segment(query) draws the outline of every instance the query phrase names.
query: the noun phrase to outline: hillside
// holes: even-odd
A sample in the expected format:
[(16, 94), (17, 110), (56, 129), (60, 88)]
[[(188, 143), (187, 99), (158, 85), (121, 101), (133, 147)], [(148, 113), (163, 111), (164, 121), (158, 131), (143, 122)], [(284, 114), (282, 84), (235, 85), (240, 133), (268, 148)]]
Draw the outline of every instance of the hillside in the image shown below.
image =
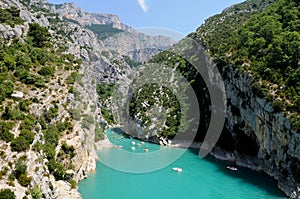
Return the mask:
[[(209, 18), (206, 23), (197, 30), (197, 34), (207, 47), (221, 69), (225, 63), (231, 63), (236, 66), (242, 71), (246, 71), (253, 76), (254, 81), (258, 81), (252, 86), (258, 96), (266, 98), (272, 102), (276, 112), (284, 111), (295, 129), (299, 131), (300, 127), (299, 100), (300, 87), (299, 83), (300, 71), (299, 66), (300, 54), (299, 50), (300, 46), (299, 23), (299, 1), (281, 1), (271, 6), (265, 11), (252, 17), (249, 19), (250, 12), (255, 13), (266, 5), (266, 2), (261, 3), (253, 1), (249, 1), (251, 4), (246, 7), (246, 3), (234, 6), (222, 14)], [(242, 11), (247, 9), (247, 12)], [(233, 11), (236, 14), (232, 15)]]
[[(105, 107), (98, 98), (96, 86), (101, 84), (112, 83), (118, 80), (127, 78), (124, 74), (129, 75), (132, 71), (131, 67), (138, 63), (125, 55), (121, 56), (115, 51), (106, 47), (97, 34), (85, 27), (87, 24), (80, 24), (80, 19), (70, 19), (58, 12), (62, 5), (51, 5), (47, 1), (21, 0), (5, 0), (0, 2), (1, 15), (0, 26), (0, 42), (1, 46), (0, 55), (0, 152), (0, 197), (17, 198), (82, 198), (77, 190), (77, 182), (85, 178), (88, 172), (95, 170), (97, 157), (95, 143), (104, 137), (103, 128), (98, 122), (107, 123), (109, 115), (109, 107)], [(154, 38), (143, 34), (141, 37), (149, 38), (153, 44), (158, 44), (165, 48), (172, 44), (172, 40), (166, 37), (166, 47), (159, 38)], [(99, 17), (105, 15), (107, 24), (116, 19), (121, 24), (117, 16), (85, 13), (86, 15)], [(73, 4), (67, 9), (71, 12), (81, 12)], [(141, 57), (149, 60), (150, 53), (145, 51)], [(135, 30), (123, 24), (129, 30), (128, 34), (132, 36)], [(147, 49), (146, 43), (142, 43), (138, 48)], [(99, 23), (88, 18), (92, 23)]]
[[(217, 73), (210, 71), (217, 67), (222, 76), (225, 91), (226, 103), (225, 123), (221, 136), (211, 154), (220, 159), (231, 161), (238, 165), (265, 172), (277, 180), (279, 188), (287, 195), (296, 198), (299, 194), (300, 144), (299, 123), (299, 96), (300, 90), (299, 79), (300, 75), (299, 70), (299, 37), (299, 2), (290, 0), (269, 1), (249, 0), (239, 4), (234, 5), (226, 9), (221, 13), (210, 18), (193, 33), (168, 50), (153, 57), (150, 62), (175, 69), (185, 77), (193, 88), (197, 97), (200, 111), (200, 123), (196, 137), (196, 141), (203, 141), (207, 136), (206, 132), (210, 129), (211, 122), (216, 130), (218, 125), (212, 118), (216, 118), (224, 112), (218, 112), (221, 106), (215, 107), (213, 96), (217, 91), (209, 90), (217, 84), (222, 91), (222, 85)], [(157, 93), (153, 87), (146, 87), (133, 94), (130, 110), (132, 119), (138, 119), (139, 123), (146, 126), (151, 116), (147, 115), (147, 107), (139, 106), (142, 102), (148, 104), (155, 98), (155, 94), (149, 97), (149, 93)], [(170, 140), (177, 134), (181, 135), (178, 127), (183, 123), (179, 121), (182, 111), (178, 111), (167, 116), (173, 116), (171, 125), (165, 118), (164, 127), (158, 133), (158, 137), (162, 136)], [(206, 75), (210, 78), (214, 82), (207, 82)], [(164, 96), (155, 100), (157, 104)], [(218, 98), (222, 98), (221, 91)], [(207, 55), (203, 56), (204, 49)], [(164, 128), (169, 128), (165, 133)], [(158, 119), (153, 115), (154, 119), (150, 121)], [(204, 72), (207, 66), (208, 71)]]

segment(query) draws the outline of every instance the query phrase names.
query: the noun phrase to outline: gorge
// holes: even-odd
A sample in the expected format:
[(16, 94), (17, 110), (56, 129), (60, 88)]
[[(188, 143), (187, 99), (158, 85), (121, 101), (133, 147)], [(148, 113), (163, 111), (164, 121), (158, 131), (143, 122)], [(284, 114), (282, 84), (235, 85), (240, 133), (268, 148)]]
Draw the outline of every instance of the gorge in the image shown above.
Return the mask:
[[(183, 40), (176, 44), (172, 39), (164, 36), (149, 36), (138, 32), (129, 26), (122, 23), (117, 16), (108, 14), (88, 13), (79, 8), (73, 3), (58, 5), (49, 4), (46, 0), (2, 0), (0, 4), (1, 9), (0, 40), (2, 47), (0, 54), (0, 91), (1, 95), (0, 120), (1, 147), (0, 156), (0, 189), (7, 192), (12, 191), (16, 198), (81, 198), (77, 185), (90, 172), (95, 171), (97, 158), (97, 142), (105, 138), (104, 130), (109, 127), (122, 125), (114, 115), (115, 106), (112, 102), (117, 85), (121, 94), (128, 94), (125, 90), (138, 75), (137, 70), (142, 66), (162, 65), (174, 72), (178, 70), (195, 91), (201, 112), (197, 134), (193, 135), (196, 143), (203, 141), (213, 112), (208, 87), (193, 65), (193, 61), (200, 59), (190, 45)], [(220, 138), (210, 154), (216, 158), (228, 161), (235, 165), (266, 173), (277, 182), (278, 188), (291, 198), (300, 198), (300, 165), (299, 99), (300, 86), (299, 51), (300, 47), (299, 24), (299, 2), (290, 0), (248, 0), (226, 9), (221, 13), (210, 18), (194, 32), (185, 37), (198, 43), (200, 48), (206, 51), (205, 58), (210, 68), (216, 67), (220, 72), (224, 84), (226, 100), (225, 124)], [(155, 128), (150, 125), (156, 121), (163, 121), (163, 128), (157, 128), (158, 138), (153, 136), (152, 141), (159, 143), (159, 139), (172, 140), (178, 130), (185, 111), (179, 97), (175, 100), (170, 90), (162, 86), (153, 85), (143, 90), (140, 86), (138, 92), (132, 92), (129, 117), (142, 126), (148, 126), (151, 131)], [(166, 110), (166, 118), (155, 120), (155, 113)], [(22, 93), (23, 97), (13, 97), (14, 90)], [(177, 81), (170, 82), (177, 86), (181, 86)]]

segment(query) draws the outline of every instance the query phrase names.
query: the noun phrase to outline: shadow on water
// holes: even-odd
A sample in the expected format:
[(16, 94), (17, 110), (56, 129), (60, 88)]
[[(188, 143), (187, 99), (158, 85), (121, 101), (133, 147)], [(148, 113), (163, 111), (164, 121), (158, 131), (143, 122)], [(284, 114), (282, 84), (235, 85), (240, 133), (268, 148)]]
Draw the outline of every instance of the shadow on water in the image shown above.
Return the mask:
[[(232, 166), (233, 164), (232, 162), (219, 160), (210, 155), (208, 155), (203, 159), (210, 162), (217, 166), (218, 170), (219, 171), (233, 178), (236, 178), (243, 181), (244, 182), (258, 187), (265, 190), (268, 194), (272, 196), (277, 197), (287, 198), (283, 192), (277, 188), (277, 182), (272, 178), (266, 174), (262, 172), (254, 171), (250, 169), (238, 166), (234, 166), (239, 169), (237, 170), (239, 171), (232, 171), (226, 168), (228, 166)], [(191, 152), (198, 156), (198, 154), (199, 150), (195, 149), (189, 149)]]

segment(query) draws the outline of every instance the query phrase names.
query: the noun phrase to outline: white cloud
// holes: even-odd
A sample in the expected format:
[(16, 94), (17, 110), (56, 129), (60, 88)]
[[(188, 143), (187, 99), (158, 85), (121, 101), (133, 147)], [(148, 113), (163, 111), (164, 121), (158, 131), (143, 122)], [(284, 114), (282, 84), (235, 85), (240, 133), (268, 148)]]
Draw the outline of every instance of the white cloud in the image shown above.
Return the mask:
[(138, 0), (139, 5), (146, 14), (148, 11), (148, 7), (145, 1), (146, 0)]

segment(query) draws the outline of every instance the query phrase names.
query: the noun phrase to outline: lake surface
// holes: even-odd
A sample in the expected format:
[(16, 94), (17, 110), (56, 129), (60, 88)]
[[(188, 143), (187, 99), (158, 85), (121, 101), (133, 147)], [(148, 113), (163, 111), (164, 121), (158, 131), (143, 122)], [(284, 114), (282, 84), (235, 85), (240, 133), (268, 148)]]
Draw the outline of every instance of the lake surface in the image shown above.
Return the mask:
[[(274, 181), (266, 175), (238, 167), (238, 171), (231, 171), (225, 168), (229, 164), (210, 157), (201, 160), (197, 155), (197, 151), (161, 147), (157, 145), (148, 143), (142, 143), (138, 140), (132, 139), (109, 130), (107, 134), (112, 143), (117, 146), (122, 146), (122, 148), (115, 148), (104, 150), (99, 152), (99, 156), (101, 160), (97, 163), (97, 172), (88, 175), (88, 178), (79, 183), (79, 191), (82, 195), (84, 199), (131, 199), (135, 198), (142, 199), (200, 199), (204, 198), (221, 199), (225, 198), (232, 199), (240, 199), (285, 198), (281, 191), (277, 189)], [(183, 168), (183, 172), (176, 172), (171, 168), (178, 167)], [(161, 168), (161, 161), (167, 159), (169, 163)], [(182, 157), (177, 158), (178, 154)], [(146, 173), (140, 173), (147, 171)]]

